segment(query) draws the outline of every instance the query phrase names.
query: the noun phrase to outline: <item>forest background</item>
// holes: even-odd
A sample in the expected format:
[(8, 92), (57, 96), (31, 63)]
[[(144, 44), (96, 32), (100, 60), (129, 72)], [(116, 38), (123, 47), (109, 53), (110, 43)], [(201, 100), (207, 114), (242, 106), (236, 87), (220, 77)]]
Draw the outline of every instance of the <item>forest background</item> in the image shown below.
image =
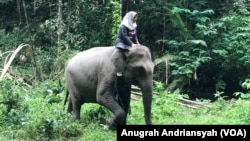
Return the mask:
[(122, 16), (128, 11), (133, 10), (139, 13), (138, 28), (138, 34), (140, 42), (150, 48), (156, 66), (154, 80), (163, 82), (170, 90), (180, 89), (181, 91), (189, 94), (191, 98), (214, 98), (213, 94), (217, 91), (222, 91), (227, 97), (232, 97), (233, 93), (237, 91), (244, 91), (241, 85), (248, 79), (250, 66), (249, 51), (249, 1), (245, 0), (203, 0), (199, 1), (191, 0), (170, 1), (158, 0), (149, 1), (139, 0), (73, 0), (61, 0), (57, 1), (43, 0), (25, 1), (27, 0), (0, 0), (0, 22), (0, 49), (2, 53), (15, 49), (21, 44), (28, 44), (30, 49), (22, 50), (17, 57), (15, 64), (19, 65), (20, 77), (29, 83), (35, 83), (36, 79), (42, 81), (47, 79), (56, 80), (63, 71), (66, 61), (69, 57), (70, 51), (81, 51), (96, 46), (111, 46), (113, 45)]
[[(6, 118), (11, 114), (16, 114), (12, 111), (18, 104), (17, 95), (24, 92), (26, 87), (40, 87), (44, 97), (51, 93), (56, 94), (64, 92), (63, 73), (65, 65), (70, 57), (77, 52), (96, 46), (113, 46), (114, 42), (121, 19), (125, 13), (132, 10), (139, 13), (138, 26), (138, 36), (140, 43), (150, 48), (155, 66), (154, 80), (161, 83), (157, 83), (158, 87), (173, 93), (183, 93), (190, 99), (202, 99), (217, 100), (219, 95), (226, 99), (249, 97), (247, 94), (250, 87), (249, 71), (250, 67), (250, 0), (167, 0), (73, 0), (31, 0), (0, 0), (0, 66), (1, 92), (7, 94), (13, 94), (13, 100), (9, 103), (3, 101), (10, 100), (9, 96), (1, 95), (1, 107), (5, 107), (5, 111), (0, 114), (5, 114)], [(44, 125), (38, 128), (47, 134), (51, 121), (42, 120), (38, 123)], [(17, 125), (24, 123), (20, 120), (21, 114), (17, 112), (20, 117), (15, 117), (9, 121), (10, 125)], [(8, 62), (14, 53), (13, 60), (8, 68)], [(48, 100), (59, 100), (52, 96)], [(25, 106), (22, 107), (19, 112), (25, 110)], [(4, 129), (11, 126), (0, 126)], [(6, 120), (3, 116), (2, 121)]]

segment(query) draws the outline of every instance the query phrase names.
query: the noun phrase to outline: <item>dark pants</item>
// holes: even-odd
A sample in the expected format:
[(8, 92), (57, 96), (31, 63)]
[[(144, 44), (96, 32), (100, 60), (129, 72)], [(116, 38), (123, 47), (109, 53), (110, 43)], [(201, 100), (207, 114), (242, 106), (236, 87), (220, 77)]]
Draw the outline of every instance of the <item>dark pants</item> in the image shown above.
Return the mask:
[(126, 66), (126, 54), (127, 54), (129, 50), (126, 49), (116, 48), (117, 49), (114, 55), (114, 63), (116, 67), (116, 71), (119, 72), (123, 72)]

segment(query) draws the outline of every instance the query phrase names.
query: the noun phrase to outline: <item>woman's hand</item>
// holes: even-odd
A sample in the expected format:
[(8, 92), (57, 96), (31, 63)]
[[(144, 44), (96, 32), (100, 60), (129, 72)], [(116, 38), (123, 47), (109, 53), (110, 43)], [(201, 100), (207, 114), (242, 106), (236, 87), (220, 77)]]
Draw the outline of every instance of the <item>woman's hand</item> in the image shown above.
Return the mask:
[(138, 47), (142, 45), (138, 43), (136, 44), (132, 44), (132, 47)]

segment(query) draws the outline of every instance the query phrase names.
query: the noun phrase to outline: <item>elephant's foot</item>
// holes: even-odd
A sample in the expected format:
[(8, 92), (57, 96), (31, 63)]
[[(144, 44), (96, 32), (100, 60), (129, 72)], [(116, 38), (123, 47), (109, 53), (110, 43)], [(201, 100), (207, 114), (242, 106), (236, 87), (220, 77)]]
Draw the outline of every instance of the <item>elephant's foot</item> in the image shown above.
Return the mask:
[(107, 123), (109, 127), (109, 129), (114, 130), (116, 130), (117, 125), (114, 119), (115, 118), (111, 118), (107, 120)]

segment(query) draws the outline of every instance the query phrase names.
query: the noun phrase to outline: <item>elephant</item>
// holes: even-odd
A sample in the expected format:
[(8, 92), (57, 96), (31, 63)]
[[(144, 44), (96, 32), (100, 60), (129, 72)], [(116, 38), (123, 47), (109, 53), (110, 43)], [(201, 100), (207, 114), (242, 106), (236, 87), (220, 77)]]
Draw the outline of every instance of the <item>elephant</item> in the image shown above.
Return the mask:
[[(64, 101), (64, 105), (68, 102), (67, 112), (72, 113), (76, 120), (80, 120), (80, 116), (81, 106), (85, 103), (97, 103), (109, 109), (114, 115), (114, 117), (107, 120), (108, 126), (112, 129), (116, 129), (117, 125), (127, 125), (127, 116), (129, 112), (131, 95), (131, 86), (135, 85), (141, 88), (144, 111), (144, 116), (146, 125), (152, 125), (151, 116), (152, 98), (154, 66), (152, 60), (150, 49), (146, 46), (141, 45), (137, 47), (132, 47), (125, 51), (122, 50), (113, 46), (107, 46), (93, 47), (78, 53), (69, 60), (64, 73), (66, 85), (66, 96)], [(123, 74), (120, 78), (116, 74), (119, 66), (124, 66)], [(125, 61), (119, 63), (118, 59), (125, 57)]]

